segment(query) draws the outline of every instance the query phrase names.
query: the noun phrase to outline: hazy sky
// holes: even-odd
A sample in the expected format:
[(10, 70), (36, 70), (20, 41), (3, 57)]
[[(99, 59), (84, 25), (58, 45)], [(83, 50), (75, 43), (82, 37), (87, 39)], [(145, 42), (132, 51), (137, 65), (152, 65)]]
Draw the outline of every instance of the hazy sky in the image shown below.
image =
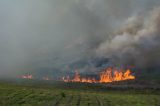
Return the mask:
[[(150, 19), (155, 14), (159, 14), (159, 10), (153, 9), (159, 7), (160, 1), (158, 0), (44, 0), (1, 0), (0, 3), (0, 76), (11, 76), (19, 73), (30, 71), (37, 71), (45, 69), (44, 72), (47, 70), (51, 70), (55, 71), (55, 69), (65, 71), (67, 65), (72, 64), (79, 61), (85, 62), (92, 58), (99, 57), (112, 58), (112, 54), (116, 55), (113, 57), (118, 57), (118, 64), (126, 64), (126, 61), (128, 61), (128, 57), (123, 56), (129, 53), (126, 48), (122, 54), (117, 56), (117, 50), (119, 50), (119, 47), (113, 51), (111, 48), (121, 44), (127, 40), (125, 36), (130, 37), (130, 35), (124, 35), (129, 32), (124, 31), (123, 27), (127, 29), (129, 27), (123, 23), (127, 23), (130, 18), (136, 21), (129, 22), (129, 26), (130, 30), (141, 23), (138, 30), (148, 29), (144, 27), (147, 22), (150, 23), (156, 24), (154, 20)], [(149, 49), (143, 48), (145, 44), (139, 43), (143, 40), (135, 41), (133, 44), (127, 43), (128, 47), (133, 49), (133, 46), (136, 51), (138, 51), (138, 57), (142, 54), (147, 51), (152, 53), (154, 48), (158, 49), (155, 53), (159, 53), (159, 33), (157, 30), (154, 32), (147, 32), (154, 35), (158, 38), (156, 44), (152, 44), (152, 43), (148, 45)], [(157, 62), (156, 57), (160, 58), (159, 55), (153, 54), (154, 59), (144, 60), (148, 62), (148, 63), (153, 62)], [(136, 55), (130, 55), (129, 62), (135, 64), (136, 59), (135, 58)], [(124, 39), (119, 43), (114, 43), (118, 39)], [(142, 51), (136, 48), (135, 45), (142, 48)], [(142, 67), (147, 64), (142, 61)], [(118, 38), (116, 37), (119, 30), (118, 36), (124, 36)], [(142, 36), (136, 33), (137, 34), (130, 34), (133, 35)], [(150, 14), (154, 10), (157, 12)], [(138, 18), (136, 17), (142, 17), (142, 20)], [(124, 61), (119, 61), (119, 59), (123, 59)], [(144, 18), (145, 15), (149, 18)], [(150, 39), (155, 40), (155, 37)], [(159, 23), (159, 20), (155, 21)], [(110, 45), (113, 43), (111, 47)], [(148, 56), (147, 54), (144, 55)], [(85, 66), (81, 67), (84, 68)]]

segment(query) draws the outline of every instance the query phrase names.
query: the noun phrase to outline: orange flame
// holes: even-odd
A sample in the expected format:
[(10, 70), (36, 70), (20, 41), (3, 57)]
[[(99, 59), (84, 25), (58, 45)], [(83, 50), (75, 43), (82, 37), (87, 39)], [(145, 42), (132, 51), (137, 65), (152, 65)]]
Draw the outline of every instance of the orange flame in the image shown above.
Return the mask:
[(61, 79), (65, 82), (83, 82), (92, 83), (97, 81), (93, 78), (81, 78), (80, 73), (79, 75), (78, 71), (75, 71), (75, 75), (73, 79), (69, 79), (71, 78), (68, 76), (66, 78), (64, 77)]
[(48, 80), (52, 80), (50, 78), (46, 76), (47, 77), (43, 77), (43, 80), (50, 81)]
[(33, 75), (29, 74), (30, 75), (22, 75), (21, 78), (26, 79), (33, 79)]
[(131, 70), (127, 69), (126, 71), (122, 70), (118, 70), (111, 68), (107, 68), (107, 69), (100, 73), (99, 80), (97, 80), (94, 78), (82, 78), (78, 72), (79, 71), (76, 71), (73, 79), (69, 79), (71, 78), (69, 76), (65, 77), (64, 77), (61, 79), (65, 82), (78, 82), (93, 83), (105, 83), (117, 81), (130, 80), (134, 80), (135, 78), (135, 76), (131, 75)]

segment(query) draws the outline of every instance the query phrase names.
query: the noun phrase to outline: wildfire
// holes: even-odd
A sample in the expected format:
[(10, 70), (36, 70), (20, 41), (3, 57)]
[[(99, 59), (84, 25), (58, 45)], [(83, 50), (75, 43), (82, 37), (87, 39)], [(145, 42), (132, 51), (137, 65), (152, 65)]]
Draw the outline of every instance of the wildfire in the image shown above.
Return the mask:
[(64, 77), (62, 78), (64, 82), (81, 82), (94, 83), (92, 82), (96, 83), (96, 80), (93, 78), (81, 78), (80, 74), (79, 74), (77, 70), (75, 73), (75, 75), (73, 79), (69, 79), (71, 78), (68, 76), (66, 78)]
[(111, 68), (107, 68), (107, 69), (100, 73), (99, 78), (99, 80), (97, 80), (94, 78), (85, 78), (81, 77), (79, 73), (77, 72), (79, 71), (76, 71), (73, 79), (69, 79), (71, 78), (69, 76), (65, 77), (64, 77), (61, 79), (65, 82), (78, 82), (93, 83), (105, 83), (117, 81), (130, 80), (134, 80), (135, 78), (135, 76), (131, 75), (131, 71), (130, 69), (124, 70), (120, 69), (122, 70), (119, 70)]
[(48, 77), (43, 77), (43, 80), (47, 80), (45, 81), (52, 80)]
[(27, 75), (22, 75), (21, 78), (26, 79), (33, 79), (33, 75), (29, 74)]
[(131, 75), (131, 70), (129, 69), (125, 70), (127, 71), (122, 70), (118, 70), (110, 68), (108, 68), (100, 74), (100, 78), (99, 82), (104, 83), (117, 81), (130, 80), (134, 80), (135, 78), (135, 76)]

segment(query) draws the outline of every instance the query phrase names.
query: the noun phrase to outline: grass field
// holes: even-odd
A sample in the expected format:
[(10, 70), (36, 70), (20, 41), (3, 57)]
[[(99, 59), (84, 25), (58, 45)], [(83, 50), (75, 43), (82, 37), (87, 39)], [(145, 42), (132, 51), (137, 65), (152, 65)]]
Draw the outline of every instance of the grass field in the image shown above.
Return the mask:
[(79, 89), (73, 88), (69, 89), (61, 86), (62, 87), (55, 87), (54, 85), (50, 86), (43, 85), (22, 84), (6, 83), (2, 82), (4, 83), (0, 83), (0, 106), (160, 106), (160, 95), (159, 91), (154, 92), (149, 90), (142, 91), (138, 92), (138, 91), (127, 90), (123, 91), (119, 90), (105, 90), (101, 91), (101, 89), (97, 90), (91, 90), (92, 88), (91, 87), (86, 89), (81, 88)]

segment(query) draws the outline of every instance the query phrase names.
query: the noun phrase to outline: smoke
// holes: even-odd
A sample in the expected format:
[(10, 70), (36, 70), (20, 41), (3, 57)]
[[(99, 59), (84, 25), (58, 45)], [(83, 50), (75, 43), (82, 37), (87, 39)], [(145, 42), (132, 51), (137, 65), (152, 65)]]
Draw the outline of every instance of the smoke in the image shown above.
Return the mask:
[(64, 73), (73, 71), (74, 69), (78, 69), (82, 72), (88, 72), (88, 70), (94, 72), (110, 64), (123, 65), (134, 65), (138, 67), (144, 67), (156, 65), (159, 65), (158, 61), (159, 57), (159, 28), (159, 9), (158, 7), (160, 4), (159, 0), (123, 0), (119, 1), (107, 0), (49, 0), (46, 1), (42, 0), (29, 0), (25, 1), (17, 0), (1, 0), (0, 3), (0, 53), (0, 77), (4, 76), (8, 77), (15, 76), (18, 74), (28, 73), (43, 74), (52, 74), (56, 76)]
[(96, 51), (98, 55), (107, 56), (107, 57), (111, 57), (113, 62), (116, 64), (127, 65), (133, 65), (133, 66), (146, 68), (158, 66), (160, 65), (160, 63), (158, 62), (160, 58), (160, 30), (159, 32), (160, 26), (160, 7), (155, 7), (153, 10), (146, 15), (144, 16), (139, 15), (135, 16), (135, 15), (129, 18), (125, 21), (123, 26), (121, 27), (120, 31), (116, 32), (116, 34), (110, 39), (106, 41), (101, 44), (100, 45)]

